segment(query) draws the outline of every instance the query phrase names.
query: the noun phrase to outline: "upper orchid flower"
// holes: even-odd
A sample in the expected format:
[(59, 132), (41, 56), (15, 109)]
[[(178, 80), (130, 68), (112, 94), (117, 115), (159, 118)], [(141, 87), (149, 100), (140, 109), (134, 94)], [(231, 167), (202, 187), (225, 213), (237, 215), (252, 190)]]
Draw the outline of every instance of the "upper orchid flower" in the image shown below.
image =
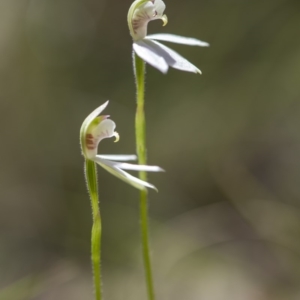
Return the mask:
[(116, 124), (111, 120), (110, 120), (108, 115), (104, 116), (98, 116), (105, 109), (108, 104), (108, 101), (96, 109), (86, 118), (81, 127), (80, 133), (80, 137), (82, 152), (85, 158), (93, 161), (120, 179), (141, 190), (148, 188), (146, 187), (156, 189), (154, 186), (131, 175), (123, 170), (148, 171), (153, 172), (164, 171), (160, 167), (156, 166), (138, 165), (120, 162), (116, 161), (125, 161), (136, 160), (136, 155), (98, 155), (97, 150), (99, 142), (103, 139), (112, 137), (116, 138), (115, 142), (119, 141), (119, 135), (115, 130)]
[(147, 26), (149, 21), (160, 19), (163, 21), (163, 27), (167, 24), (168, 20), (166, 15), (164, 15), (165, 5), (162, 0), (137, 0), (132, 3), (128, 13), (128, 23), (131, 35), (133, 39), (133, 48), (136, 54), (146, 62), (164, 73), (168, 71), (169, 66), (180, 70), (202, 74), (199, 69), (177, 53), (171, 49), (155, 40), (159, 40), (164, 41), (194, 46), (201, 46), (206, 47), (210, 44), (193, 38), (184, 37), (171, 34), (159, 34), (147, 35)]

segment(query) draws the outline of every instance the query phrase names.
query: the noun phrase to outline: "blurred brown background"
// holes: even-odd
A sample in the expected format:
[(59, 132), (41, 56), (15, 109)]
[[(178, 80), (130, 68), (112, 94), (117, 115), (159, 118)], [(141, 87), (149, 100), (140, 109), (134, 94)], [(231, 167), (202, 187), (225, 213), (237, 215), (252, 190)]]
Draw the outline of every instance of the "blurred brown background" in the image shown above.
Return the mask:
[[(210, 49), (173, 45), (171, 47), (202, 69), (202, 76), (171, 70), (166, 76), (148, 66), (146, 104), (149, 164), (159, 164), (168, 171), (164, 174), (150, 174), (150, 181), (158, 187), (160, 193), (150, 192), (151, 241), (157, 299), (171, 300), (300, 300), (300, 9), (300, 2), (296, 0), (206, 0), (192, 1), (166, 0), (169, 23), (163, 28), (160, 21), (150, 22), (149, 33), (165, 32), (194, 37), (211, 43)], [(70, 300), (93, 299), (90, 259), (91, 212), (83, 175), (83, 161), (79, 147), (79, 128), (86, 115), (106, 100), (111, 100), (106, 112), (116, 123), (122, 139), (116, 145), (110, 139), (102, 142), (98, 151), (104, 154), (131, 154), (135, 152), (134, 135), (135, 90), (132, 73), (131, 44), (126, 18), (131, 1), (71, 0), (0, 0), (0, 120), (1, 124), (0, 215), (0, 300)], [(103, 222), (103, 275), (105, 300), (146, 300), (139, 241), (138, 192), (99, 168), (100, 199)]]

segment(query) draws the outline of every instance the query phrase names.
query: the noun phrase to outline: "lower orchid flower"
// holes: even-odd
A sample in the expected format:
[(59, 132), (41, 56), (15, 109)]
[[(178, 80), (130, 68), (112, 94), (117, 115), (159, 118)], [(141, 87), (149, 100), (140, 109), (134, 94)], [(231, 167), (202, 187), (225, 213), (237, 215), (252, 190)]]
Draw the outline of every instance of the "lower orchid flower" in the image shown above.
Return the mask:
[(97, 155), (97, 149), (100, 141), (106, 138), (115, 137), (117, 142), (120, 136), (115, 132), (116, 124), (110, 119), (108, 115), (99, 115), (108, 105), (108, 101), (96, 109), (84, 120), (80, 130), (80, 140), (82, 152), (85, 158), (85, 177), (91, 202), (93, 221), (91, 236), (91, 258), (93, 270), (93, 276), (95, 295), (95, 300), (102, 300), (101, 265), (101, 245), (102, 227), (98, 191), (98, 185), (96, 163), (112, 174), (136, 188), (140, 189), (142, 193), (147, 193), (146, 187), (156, 189), (155, 187), (144, 180), (139, 179), (127, 173), (123, 170), (134, 170), (142, 172), (149, 171), (155, 172), (164, 170), (157, 166), (137, 165), (131, 164), (124, 162), (137, 159), (135, 155)]
[(80, 133), (82, 152), (86, 159), (90, 160), (96, 163), (113, 175), (138, 189), (143, 190), (147, 188), (152, 188), (156, 190), (155, 186), (147, 182), (137, 178), (124, 171), (125, 170), (156, 172), (164, 171), (163, 169), (157, 166), (140, 165), (125, 163), (123, 161), (131, 161), (137, 159), (136, 155), (98, 155), (97, 152), (98, 145), (102, 139), (114, 137), (116, 138), (115, 142), (119, 141), (119, 136), (117, 132), (115, 132), (116, 124), (107, 116), (98, 116), (105, 109), (108, 104), (108, 101), (93, 111), (85, 120), (82, 125)]
[(162, 19), (164, 27), (167, 24), (168, 20), (166, 15), (164, 15), (165, 5), (162, 0), (137, 0), (132, 3), (128, 13), (128, 23), (131, 35), (133, 39), (133, 48), (136, 54), (146, 62), (164, 73), (166, 73), (170, 67), (184, 71), (198, 73), (202, 72), (195, 66), (176, 52), (168, 47), (156, 41), (158, 40), (193, 46), (198, 46), (207, 47), (209, 44), (194, 38), (184, 37), (171, 34), (159, 34), (147, 35), (147, 26), (150, 20)]

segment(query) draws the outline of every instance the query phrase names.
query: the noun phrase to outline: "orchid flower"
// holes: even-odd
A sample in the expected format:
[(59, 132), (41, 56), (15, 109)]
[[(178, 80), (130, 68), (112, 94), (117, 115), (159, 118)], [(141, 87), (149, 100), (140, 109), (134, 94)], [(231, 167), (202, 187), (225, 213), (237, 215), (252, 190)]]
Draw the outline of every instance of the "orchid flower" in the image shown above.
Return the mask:
[(167, 73), (169, 66), (179, 70), (197, 73), (202, 73), (199, 69), (177, 53), (168, 47), (156, 41), (158, 40), (193, 46), (198, 46), (207, 47), (209, 44), (194, 38), (184, 37), (171, 34), (159, 34), (147, 35), (147, 26), (150, 20), (162, 19), (164, 27), (168, 21), (166, 14), (163, 14), (166, 6), (162, 0), (137, 0), (132, 3), (128, 13), (128, 22), (130, 33), (133, 39), (133, 48), (136, 54), (146, 62), (160, 71), (164, 73)]
[(137, 178), (122, 170), (146, 171), (151, 172), (155, 172), (164, 171), (160, 167), (156, 166), (139, 165), (126, 163), (123, 161), (131, 161), (137, 159), (136, 155), (98, 155), (97, 152), (98, 145), (102, 139), (114, 137), (116, 138), (115, 142), (119, 141), (119, 135), (115, 130), (116, 126), (115, 122), (110, 119), (108, 115), (100, 116), (98, 115), (107, 107), (109, 100), (96, 109), (86, 118), (81, 127), (80, 134), (82, 152), (86, 159), (93, 161), (115, 176), (131, 185), (141, 190), (148, 188), (152, 188), (156, 190), (155, 186)]

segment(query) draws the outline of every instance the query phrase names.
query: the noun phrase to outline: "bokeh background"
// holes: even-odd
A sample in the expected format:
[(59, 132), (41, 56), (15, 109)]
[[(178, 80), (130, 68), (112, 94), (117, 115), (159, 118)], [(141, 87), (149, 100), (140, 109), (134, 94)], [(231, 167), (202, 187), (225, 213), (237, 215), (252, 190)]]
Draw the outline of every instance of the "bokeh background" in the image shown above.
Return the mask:
[[(146, 107), (149, 163), (161, 165), (167, 172), (163, 174), (150, 174), (150, 182), (158, 187), (160, 193), (150, 192), (150, 212), (152, 256), (158, 300), (263, 300), (300, 299), (300, 24), (300, 2), (296, 0), (184, 0), (165, 0), (169, 22), (164, 28), (159, 20), (150, 24), (149, 33), (165, 32), (194, 37), (211, 43), (210, 49), (175, 45), (170, 46), (198, 66), (204, 74), (200, 76), (171, 69), (166, 76), (151, 67), (147, 68)], [(0, 165), (0, 300), (70, 300), (93, 299), (90, 254), (91, 211), (83, 176), (83, 160), (79, 147), (79, 127), (88, 113), (108, 99), (110, 103), (106, 111), (116, 123), (121, 139), (116, 145), (110, 139), (102, 142), (98, 151), (104, 154), (131, 154), (135, 152), (134, 135), (135, 91), (132, 70), (131, 39), (128, 32), (126, 17), (131, 0), (0, 0), (0, 132), (1, 136)], [(103, 223), (103, 246), (102, 261), (105, 299), (122, 300), (146, 300), (139, 240), (138, 191), (99, 169), (100, 198)]]

